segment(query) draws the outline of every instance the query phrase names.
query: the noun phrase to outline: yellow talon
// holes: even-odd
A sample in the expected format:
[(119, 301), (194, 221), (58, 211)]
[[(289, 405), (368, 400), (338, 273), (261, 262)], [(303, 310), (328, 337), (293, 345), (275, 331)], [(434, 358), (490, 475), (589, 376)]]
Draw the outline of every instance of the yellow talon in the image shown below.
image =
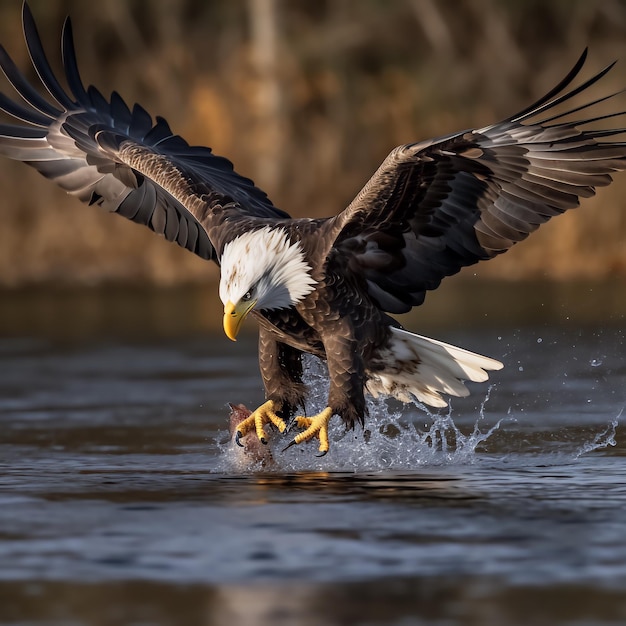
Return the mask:
[(264, 424), (271, 423), (278, 428), (279, 432), (284, 432), (286, 428), (286, 424), (284, 420), (277, 415), (275, 405), (273, 401), (269, 400), (259, 407), (248, 417), (238, 425), (235, 436), (235, 443), (241, 446), (240, 440), (252, 430), (255, 429), (257, 437), (262, 443), (266, 444)]
[(308, 429), (311, 425), (313, 421), (313, 419), (308, 417), (302, 416), (297, 416), (295, 419), (297, 427), (303, 430), (304, 430)]
[(319, 449), (321, 457), (329, 451), (329, 444), (328, 425), (330, 420), (333, 415), (333, 411), (329, 406), (317, 415), (310, 418), (301, 416), (296, 417), (296, 423), (301, 428), (305, 428), (304, 432), (297, 434), (290, 445), (299, 444), (316, 436), (320, 442)]

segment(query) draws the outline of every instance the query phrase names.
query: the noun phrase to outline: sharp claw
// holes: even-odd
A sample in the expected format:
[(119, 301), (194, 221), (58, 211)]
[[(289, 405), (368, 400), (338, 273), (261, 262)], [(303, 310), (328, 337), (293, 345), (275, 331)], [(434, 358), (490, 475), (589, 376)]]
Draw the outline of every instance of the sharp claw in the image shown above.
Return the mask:
[(318, 454), (314, 455), (318, 458), (324, 457), (327, 453), (329, 451), (325, 450), (324, 451), (320, 451)]
[(243, 448), (244, 446), (240, 441), (243, 435), (242, 435), (241, 431), (237, 430), (235, 434), (235, 442), (238, 446)]
[(282, 452), (284, 452), (290, 448), (295, 445), (297, 445), (297, 443), (294, 438), (285, 448), (283, 448)]

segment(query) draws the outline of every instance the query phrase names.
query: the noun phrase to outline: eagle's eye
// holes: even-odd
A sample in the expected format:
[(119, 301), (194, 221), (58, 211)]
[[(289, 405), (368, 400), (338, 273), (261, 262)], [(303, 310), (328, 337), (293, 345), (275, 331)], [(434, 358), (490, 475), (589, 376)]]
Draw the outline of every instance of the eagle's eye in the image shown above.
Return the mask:
[(252, 297), (252, 293), (253, 292), (249, 291), (242, 296), (241, 300), (245, 302), (250, 301)]

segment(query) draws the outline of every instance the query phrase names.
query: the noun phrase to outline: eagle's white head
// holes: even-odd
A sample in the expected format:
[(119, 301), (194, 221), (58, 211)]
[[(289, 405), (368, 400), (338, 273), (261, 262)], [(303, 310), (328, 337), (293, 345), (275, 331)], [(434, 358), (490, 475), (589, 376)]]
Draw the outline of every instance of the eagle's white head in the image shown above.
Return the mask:
[(314, 289), (315, 282), (311, 275), (311, 268), (306, 261), (299, 242), (291, 242), (286, 231), (282, 228), (266, 226), (260, 229), (247, 232), (225, 245), (220, 261), (221, 271), (219, 294), (224, 306), (224, 329), (227, 336), (234, 341), (245, 316), (253, 309), (266, 310), (287, 308), (295, 305)]

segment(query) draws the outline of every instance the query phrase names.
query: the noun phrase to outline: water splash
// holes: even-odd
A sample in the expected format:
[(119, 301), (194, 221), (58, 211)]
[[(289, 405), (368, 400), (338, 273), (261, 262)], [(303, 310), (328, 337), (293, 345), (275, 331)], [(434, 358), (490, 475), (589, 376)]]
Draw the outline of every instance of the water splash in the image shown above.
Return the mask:
[(576, 453), (574, 457), (576, 459), (580, 458), (583, 455), (597, 450), (616, 446), (616, 439), (615, 441), (616, 430), (622, 416), (624, 409), (622, 408), (617, 416), (609, 424), (604, 431), (597, 434), (592, 441), (585, 443)]
[(454, 422), (451, 410), (445, 415), (431, 414), (426, 407), (419, 407), (423, 413), (420, 420), (425, 424), (419, 428), (415, 425), (419, 414), (412, 410), (407, 418), (404, 411), (393, 411), (383, 399), (368, 401), (369, 414), (364, 431), (358, 426), (347, 432), (339, 420), (335, 420), (330, 427), (331, 448), (328, 454), (323, 457), (315, 457), (317, 440), (284, 451), (285, 446), (289, 441), (289, 436), (271, 436), (266, 459), (252, 458), (230, 440), (218, 444), (226, 465), (216, 470), (261, 471), (353, 471), (408, 470), (423, 466), (454, 464), (471, 464), (477, 459), (476, 449), (499, 429), (502, 419), (489, 428), (481, 430), (481, 422), (485, 419), (482, 411), (471, 432), (466, 435)]
[[(321, 459), (321, 467), (331, 470), (375, 471), (380, 470), (406, 470), (428, 465), (469, 464), (476, 460), (476, 449), (500, 427), (500, 421), (483, 432), (478, 423), (484, 419), (482, 413), (469, 434), (465, 434), (454, 422), (451, 409), (445, 416), (432, 413), (424, 405), (406, 414), (405, 410), (395, 412), (390, 409), (386, 401), (380, 399), (368, 403), (369, 415), (364, 432), (357, 429), (346, 433), (338, 421), (334, 426), (331, 435), (333, 441), (329, 458)], [(302, 464), (309, 461), (311, 453), (310, 449), (288, 450), (293, 453), (280, 461), (290, 469), (303, 469)]]
[[(445, 414), (437, 413), (422, 404), (402, 405), (384, 398), (367, 399), (368, 415), (364, 430), (358, 425), (352, 430), (346, 432), (340, 420), (335, 417), (330, 426), (330, 452), (322, 458), (316, 457), (317, 440), (283, 450), (297, 431), (294, 427), (282, 437), (277, 433), (270, 437), (266, 459), (252, 458), (234, 444), (226, 433), (218, 447), (221, 454), (215, 472), (273, 472), (327, 471), (372, 472), (390, 470), (413, 470), (424, 466), (469, 465), (481, 460), (480, 447), (498, 431), (503, 423), (517, 420), (509, 413), (494, 423), (485, 416), (492, 389), (490, 386), (481, 404), (472, 431), (461, 430), (454, 421), (452, 404)], [(592, 435), (592, 439), (580, 445), (580, 438), (572, 450), (570, 434), (552, 429), (549, 440), (526, 429), (510, 442), (511, 448), (507, 453), (500, 444), (501, 460), (510, 459), (510, 455), (523, 454), (526, 463), (534, 464), (539, 457), (542, 463), (568, 463), (592, 452), (616, 445), (615, 436), (622, 414), (623, 409), (602, 432)], [(328, 376), (324, 363), (312, 358), (306, 362), (305, 380), (311, 391), (310, 397), (315, 399), (308, 408), (311, 415), (323, 409), (328, 390)]]
[[(331, 422), (329, 432), (331, 444), (329, 453), (321, 458), (315, 457), (317, 441), (283, 450), (296, 430), (292, 427), (287, 436), (275, 434), (268, 445), (268, 453), (264, 459), (252, 458), (230, 441), (217, 443), (226, 465), (216, 470), (257, 471), (355, 471), (408, 470), (427, 465), (470, 464), (476, 460), (476, 449), (499, 429), (502, 420), (485, 429), (485, 408), (491, 393), (490, 387), (481, 405), (478, 417), (471, 432), (467, 435), (454, 423), (451, 406), (446, 414), (434, 413), (424, 405), (416, 403), (412, 409), (406, 406), (394, 409), (392, 401), (382, 398), (367, 398), (368, 417), (364, 429), (357, 425), (354, 430), (346, 431), (341, 421), (336, 418)], [(305, 377), (308, 387), (315, 391), (310, 395), (322, 403), (328, 391), (328, 377), (324, 365), (313, 359), (306, 363)], [(323, 405), (312, 404), (309, 413), (313, 414), (323, 409)]]

